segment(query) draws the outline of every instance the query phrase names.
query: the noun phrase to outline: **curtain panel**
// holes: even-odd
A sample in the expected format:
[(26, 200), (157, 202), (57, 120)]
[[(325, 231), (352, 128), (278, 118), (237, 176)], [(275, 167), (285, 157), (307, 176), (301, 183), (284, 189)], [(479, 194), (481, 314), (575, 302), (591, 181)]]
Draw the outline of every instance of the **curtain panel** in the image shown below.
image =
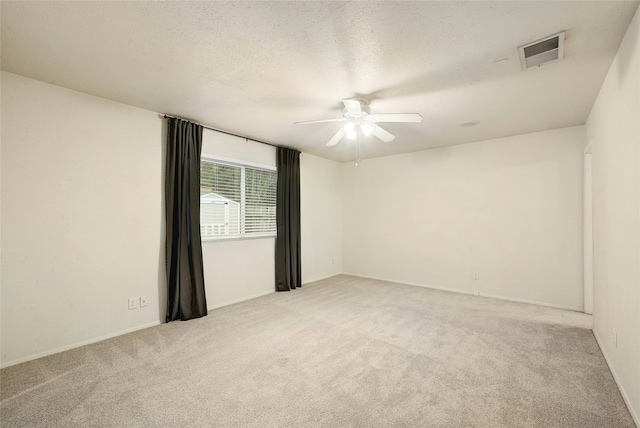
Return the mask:
[(300, 214), (300, 165), (299, 160), (300, 152), (289, 148), (277, 147), (277, 179), (276, 192), (277, 196), (276, 209), (276, 217), (277, 233), (275, 247), (275, 269), (276, 291), (289, 291), (301, 287), (301, 237)]
[(200, 229), (200, 165), (203, 129), (200, 125), (179, 119), (168, 118), (165, 188), (166, 214), (166, 259), (167, 299), (166, 322), (198, 318), (207, 315)]

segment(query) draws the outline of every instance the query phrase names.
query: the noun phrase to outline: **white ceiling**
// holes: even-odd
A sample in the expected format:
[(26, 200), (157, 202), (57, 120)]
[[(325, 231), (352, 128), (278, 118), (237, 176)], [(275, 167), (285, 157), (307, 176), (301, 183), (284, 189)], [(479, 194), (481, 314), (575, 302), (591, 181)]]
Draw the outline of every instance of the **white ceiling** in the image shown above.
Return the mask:
[[(370, 136), (363, 143), (362, 158), (369, 158), (583, 124), (636, 8), (638, 1), (444, 2), (354, 2), (350, 1), (198, 2), (1, 2), (2, 70), (162, 113), (183, 117), (211, 126), (339, 161), (355, 158), (354, 141), (345, 139), (331, 149), (324, 145), (341, 126), (335, 122), (294, 127), (292, 122), (341, 117), (341, 98), (360, 96), (370, 101), (372, 113), (418, 112), (425, 118), (421, 124), (384, 124), (384, 128), (396, 135), (396, 140), (386, 144)], [(516, 47), (566, 29), (565, 59), (522, 72)], [(467, 121), (480, 121), (476, 127), (458, 127)]]

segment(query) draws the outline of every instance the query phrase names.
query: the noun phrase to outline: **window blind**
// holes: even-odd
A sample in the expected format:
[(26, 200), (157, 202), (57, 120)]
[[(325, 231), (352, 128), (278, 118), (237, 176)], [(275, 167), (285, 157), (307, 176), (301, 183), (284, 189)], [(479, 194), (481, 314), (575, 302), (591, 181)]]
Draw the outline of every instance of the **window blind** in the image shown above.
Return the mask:
[(276, 204), (276, 186), (277, 172), (244, 165), (237, 165), (204, 158), (201, 160), (200, 207), (200, 222), (201, 234), (204, 239), (220, 239), (238, 237), (274, 236), (276, 232), (276, 222), (275, 218)]

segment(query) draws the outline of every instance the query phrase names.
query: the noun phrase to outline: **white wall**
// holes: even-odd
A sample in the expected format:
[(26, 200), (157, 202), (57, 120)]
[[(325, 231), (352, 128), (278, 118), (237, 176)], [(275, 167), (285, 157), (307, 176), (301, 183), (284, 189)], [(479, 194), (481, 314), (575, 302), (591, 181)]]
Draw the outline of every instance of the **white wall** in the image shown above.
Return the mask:
[(304, 153), (300, 157), (301, 169), (301, 197), (302, 273), (303, 283), (308, 283), (332, 276), (342, 272), (342, 215), (341, 164)]
[[(339, 163), (302, 153), (300, 158), (301, 178), (301, 207), (302, 279), (304, 284), (341, 273), (342, 267), (341, 240), (341, 176)], [(275, 238), (239, 241), (209, 241), (203, 243), (203, 249), (207, 303), (210, 309), (231, 303), (274, 292), (274, 260)], [(275, 148), (243, 139), (205, 130), (203, 136), (203, 157), (208, 154), (218, 158), (233, 161), (247, 162), (257, 166), (276, 167)]]
[[(406, 283), (520, 300), (579, 310), (583, 307), (582, 272), (582, 151), (585, 129), (581, 126), (362, 161), (357, 167), (352, 163), (343, 164), (344, 183), (343, 198), (343, 270), (352, 274)], [(478, 272), (479, 280), (472, 279), (472, 272)]]
[[(158, 114), (3, 72), (1, 78), (2, 99), (1, 228), (1, 365), (6, 366), (159, 323), (164, 320), (166, 303), (164, 252), (164, 149), (166, 136), (163, 123)], [(337, 163), (302, 154), (301, 159), (302, 239), (303, 279), (306, 283), (341, 272), (340, 167)], [(207, 305), (211, 309), (274, 291), (274, 238), (203, 243), (203, 249)], [(203, 134), (203, 153), (265, 166), (275, 166), (275, 148), (206, 130)], [(149, 299), (149, 307), (127, 310), (127, 298), (143, 296)]]
[[(275, 238), (259, 238), (261, 239), (221, 241), (203, 241), (203, 257), (205, 288), (208, 308), (211, 309), (255, 297), (275, 292), (274, 254)], [(276, 151), (274, 147), (205, 129), (203, 133), (202, 156), (210, 155), (220, 159), (239, 162), (261, 167), (276, 168)]]
[[(159, 301), (164, 301), (164, 240), (162, 220), (163, 204), (162, 124), (157, 114), (7, 73), (2, 71), (2, 165), (2, 243), (2, 341), (1, 360), (4, 365), (159, 322), (164, 307), (159, 307)], [(145, 309), (127, 310), (127, 297), (147, 296), (151, 304)]]
[[(2, 191), (1, 193), (2, 185), (2, 155), (1, 157), (2, 149), (2, 142), (3, 138), (1, 138), (2, 122), (2, 109), (0, 106), (0, 367), (2, 367), (1, 363), (2, 361), (1, 348), (2, 350), (2, 319), (1, 315), (2, 301), (2, 265), (1, 260), (3, 259), (2, 254), (2, 244), (1, 246), (2, 238)], [(2, 85), (1, 86), (2, 79), (2, 75), (0, 71), (0, 99), (1, 101)]]
[[(636, 422), (640, 427), (640, 191), (640, 12), (636, 13), (603, 85), (586, 124), (587, 142), (592, 143), (593, 182), (594, 297), (594, 332)], [(613, 340), (613, 332), (617, 332), (617, 347)]]

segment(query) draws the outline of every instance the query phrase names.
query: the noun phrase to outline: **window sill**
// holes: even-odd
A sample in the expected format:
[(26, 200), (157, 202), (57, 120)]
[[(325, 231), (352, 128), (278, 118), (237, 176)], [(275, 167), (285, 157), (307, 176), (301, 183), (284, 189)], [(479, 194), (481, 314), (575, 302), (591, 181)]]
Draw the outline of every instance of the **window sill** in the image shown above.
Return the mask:
[(274, 235), (262, 235), (242, 236), (220, 237), (202, 237), (201, 240), (203, 244), (209, 243), (213, 243), (233, 241), (255, 240), (260, 239), (265, 239), (276, 238), (277, 235), (273, 234)]

